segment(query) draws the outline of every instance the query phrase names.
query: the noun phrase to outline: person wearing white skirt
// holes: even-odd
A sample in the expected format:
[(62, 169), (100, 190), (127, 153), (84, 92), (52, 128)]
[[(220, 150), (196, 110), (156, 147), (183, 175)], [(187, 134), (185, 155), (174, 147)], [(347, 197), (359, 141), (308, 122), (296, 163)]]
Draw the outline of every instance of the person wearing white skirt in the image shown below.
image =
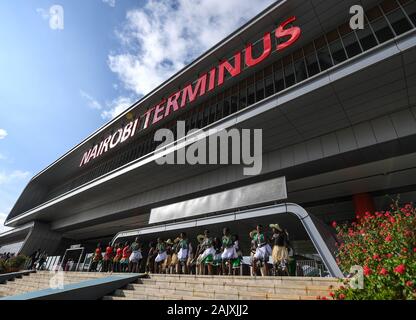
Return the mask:
[(136, 273), (139, 272), (139, 265), (142, 258), (141, 247), (140, 249), (139, 239), (136, 237), (134, 242), (131, 244), (130, 249), (132, 253), (131, 254), (129, 258), (130, 266), (129, 265), (130, 272)]
[(186, 262), (188, 257), (189, 247), (189, 243), (185, 232), (180, 233), (180, 240), (178, 244), (179, 251), (178, 252), (178, 256), (179, 264), (177, 264), (177, 274), (182, 273), (182, 266), (184, 263), (184, 273), (187, 274), (188, 272)]
[(257, 225), (256, 230), (256, 231), (253, 235), (253, 240), (255, 241), (256, 247), (256, 251), (253, 257), (253, 274), (256, 274), (257, 263), (258, 261), (262, 262), (263, 266), (261, 272), (263, 276), (268, 275), (268, 264), (269, 256), (271, 255), (272, 251), (271, 247), (270, 246), (267, 242), (267, 240), (265, 234), (264, 234), (262, 225)]
[(229, 228), (223, 228), (222, 247), (223, 251), (221, 255), (222, 263), (222, 269), (224, 276), (226, 273), (226, 266), (228, 270), (226, 274), (231, 275), (232, 271), (232, 267), (231, 260), (235, 258), (237, 255)]
[(165, 244), (161, 238), (158, 238), (156, 247), (157, 255), (155, 259), (155, 273), (161, 273), (160, 267), (161, 265), (167, 257), (166, 248)]

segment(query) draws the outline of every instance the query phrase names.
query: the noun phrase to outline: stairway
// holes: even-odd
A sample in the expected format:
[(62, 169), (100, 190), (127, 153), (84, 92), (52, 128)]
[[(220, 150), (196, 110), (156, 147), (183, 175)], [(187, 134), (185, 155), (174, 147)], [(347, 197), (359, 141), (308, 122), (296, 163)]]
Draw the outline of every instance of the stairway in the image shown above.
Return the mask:
[(237, 276), (206, 276), (184, 275), (165, 275), (153, 274), (146, 278), (139, 279), (134, 283), (128, 285), (123, 289), (116, 290), (111, 296), (105, 296), (103, 300), (212, 300), (216, 299), (235, 300), (315, 300), (319, 296), (328, 296), (331, 288), (338, 288), (341, 284), (338, 279), (334, 278), (290, 277), (259, 277)]
[[(12, 296), (29, 292), (41, 290), (50, 288), (50, 281), (54, 275), (54, 273), (47, 271), (38, 271), (35, 273), (31, 273), (22, 277), (23, 278), (17, 278), (12, 281), (8, 281), (4, 284), (0, 284), (0, 297)], [(64, 272), (63, 284), (69, 284), (76, 283), (97, 278), (104, 277), (108, 276), (110, 274), (104, 273), (97, 273), (93, 272), (89, 273), (85, 272)]]

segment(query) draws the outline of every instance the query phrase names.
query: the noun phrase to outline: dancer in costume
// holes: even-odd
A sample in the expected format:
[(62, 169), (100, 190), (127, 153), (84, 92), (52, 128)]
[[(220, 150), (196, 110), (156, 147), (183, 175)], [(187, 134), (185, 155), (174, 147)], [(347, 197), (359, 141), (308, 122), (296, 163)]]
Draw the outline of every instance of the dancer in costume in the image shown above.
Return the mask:
[(129, 268), (130, 272), (138, 273), (139, 271), (139, 266), (141, 261), (143, 257), (142, 256), (141, 248), (138, 237), (136, 237), (134, 241), (131, 245), (130, 248), (131, 254), (129, 258)]
[(161, 273), (161, 266), (167, 257), (166, 249), (166, 245), (161, 238), (158, 238), (156, 247), (157, 255), (154, 261), (155, 261), (155, 273)]
[(256, 243), (256, 251), (254, 255), (254, 268), (253, 272), (256, 273), (257, 262), (259, 262), (264, 265), (261, 269), (262, 276), (264, 276), (268, 275), (268, 265), (269, 257), (271, 254), (271, 248), (267, 241), (262, 225), (257, 225), (256, 232), (257, 230), (256, 236), (255, 234), (254, 239)]

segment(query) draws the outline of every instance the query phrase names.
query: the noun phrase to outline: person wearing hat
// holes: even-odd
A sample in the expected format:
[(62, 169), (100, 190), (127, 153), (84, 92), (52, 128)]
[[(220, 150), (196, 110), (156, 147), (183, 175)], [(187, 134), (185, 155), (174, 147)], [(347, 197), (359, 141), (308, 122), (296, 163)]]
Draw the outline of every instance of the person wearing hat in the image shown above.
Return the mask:
[[(188, 273), (186, 262), (188, 257), (189, 247), (189, 242), (188, 240), (185, 232), (181, 232), (179, 238), (180, 239), (178, 243), (178, 259), (179, 263), (176, 266), (176, 273), (178, 274), (182, 273), (182, 271), (186, 274)], [(185, 270), (182, 270), (182, 264), (183, 265)]]
[(271, 228), (273, 233), (272, 238), (273, 247), (272, 256), (273, 264), (275, 268), (280, 265), (280, 266), (285, 265), (286, 262), (288, 258), (288, 254), (287, 243), (288, 245), (287, 235), (285, 231), (278, 225), (280, 224), (271, 224), (270, 227)]
[(209, 231), (207, 228), (204, 232), (203, 240), (201, 246), (202, 255), (201, 256), (201, 274), (205, 274), (205, 266), (206, 264), (208, 270), (208, 274), (211, 275), (213, 274), (213, 263), (214, 257), (216, 253), (215, 248), (214, 248), (212, 239), (209, 235)]
[(166, 245), (163, 240), (159, 237), (157, 240), (156, 249), (157, 255), (154, 261), (155, 261), (155, 273), (161, 273), (162, 269), (161, 271), (162, 264), (165, 260), (167, 257), (166, 249)]
[(263, 263), (263, 267), (261, 270), (262, 276), (264, 276), (268, 275), (268, 263), (269, 257), (271, 254), (271, 248), (263, 231), (263, 229), (262, 225), (257, 225), (256, 229), (257, 233), (255, 235), (253, 239), (255, 240), (256, 244), (256, 251), (254, 255), (254, 258), (253, 271), (256, 275), (256, 265), (258, 261), (262, 262)]

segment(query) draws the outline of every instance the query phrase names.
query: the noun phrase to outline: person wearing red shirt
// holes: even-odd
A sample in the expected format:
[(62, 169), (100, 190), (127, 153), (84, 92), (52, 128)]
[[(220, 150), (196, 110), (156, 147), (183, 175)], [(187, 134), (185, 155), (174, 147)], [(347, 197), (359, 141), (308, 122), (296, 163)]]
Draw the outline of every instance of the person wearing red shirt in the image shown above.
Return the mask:
[(102, 244), (98, 243), (96, 248), (95, 251), (92, 262), (91, 263), (89, 268), (89, 272), (92, 272), (90, 271), (96, 272), (97, 270), (98, 263), (102, 260), (102, 254), (101, 245)]
[(131, 253), (130, 246), (128, 242), (125, 242), (125, 243), (122, 254), (122, 258), (120, 261), (121, 272), (128, 272), (129, 270), (129, 258)]
[(120, 244), (115, 244), (116, 254), (113, 260), (113, 272), (120, 272), (120, 261), (122, 257), (122, 249)]
[(112, 271), (113, 252), (113, 248), (110, 241), (106, 249), (103, 260), (103, 266), (102, 270), (103, 272), (107, 272)]

